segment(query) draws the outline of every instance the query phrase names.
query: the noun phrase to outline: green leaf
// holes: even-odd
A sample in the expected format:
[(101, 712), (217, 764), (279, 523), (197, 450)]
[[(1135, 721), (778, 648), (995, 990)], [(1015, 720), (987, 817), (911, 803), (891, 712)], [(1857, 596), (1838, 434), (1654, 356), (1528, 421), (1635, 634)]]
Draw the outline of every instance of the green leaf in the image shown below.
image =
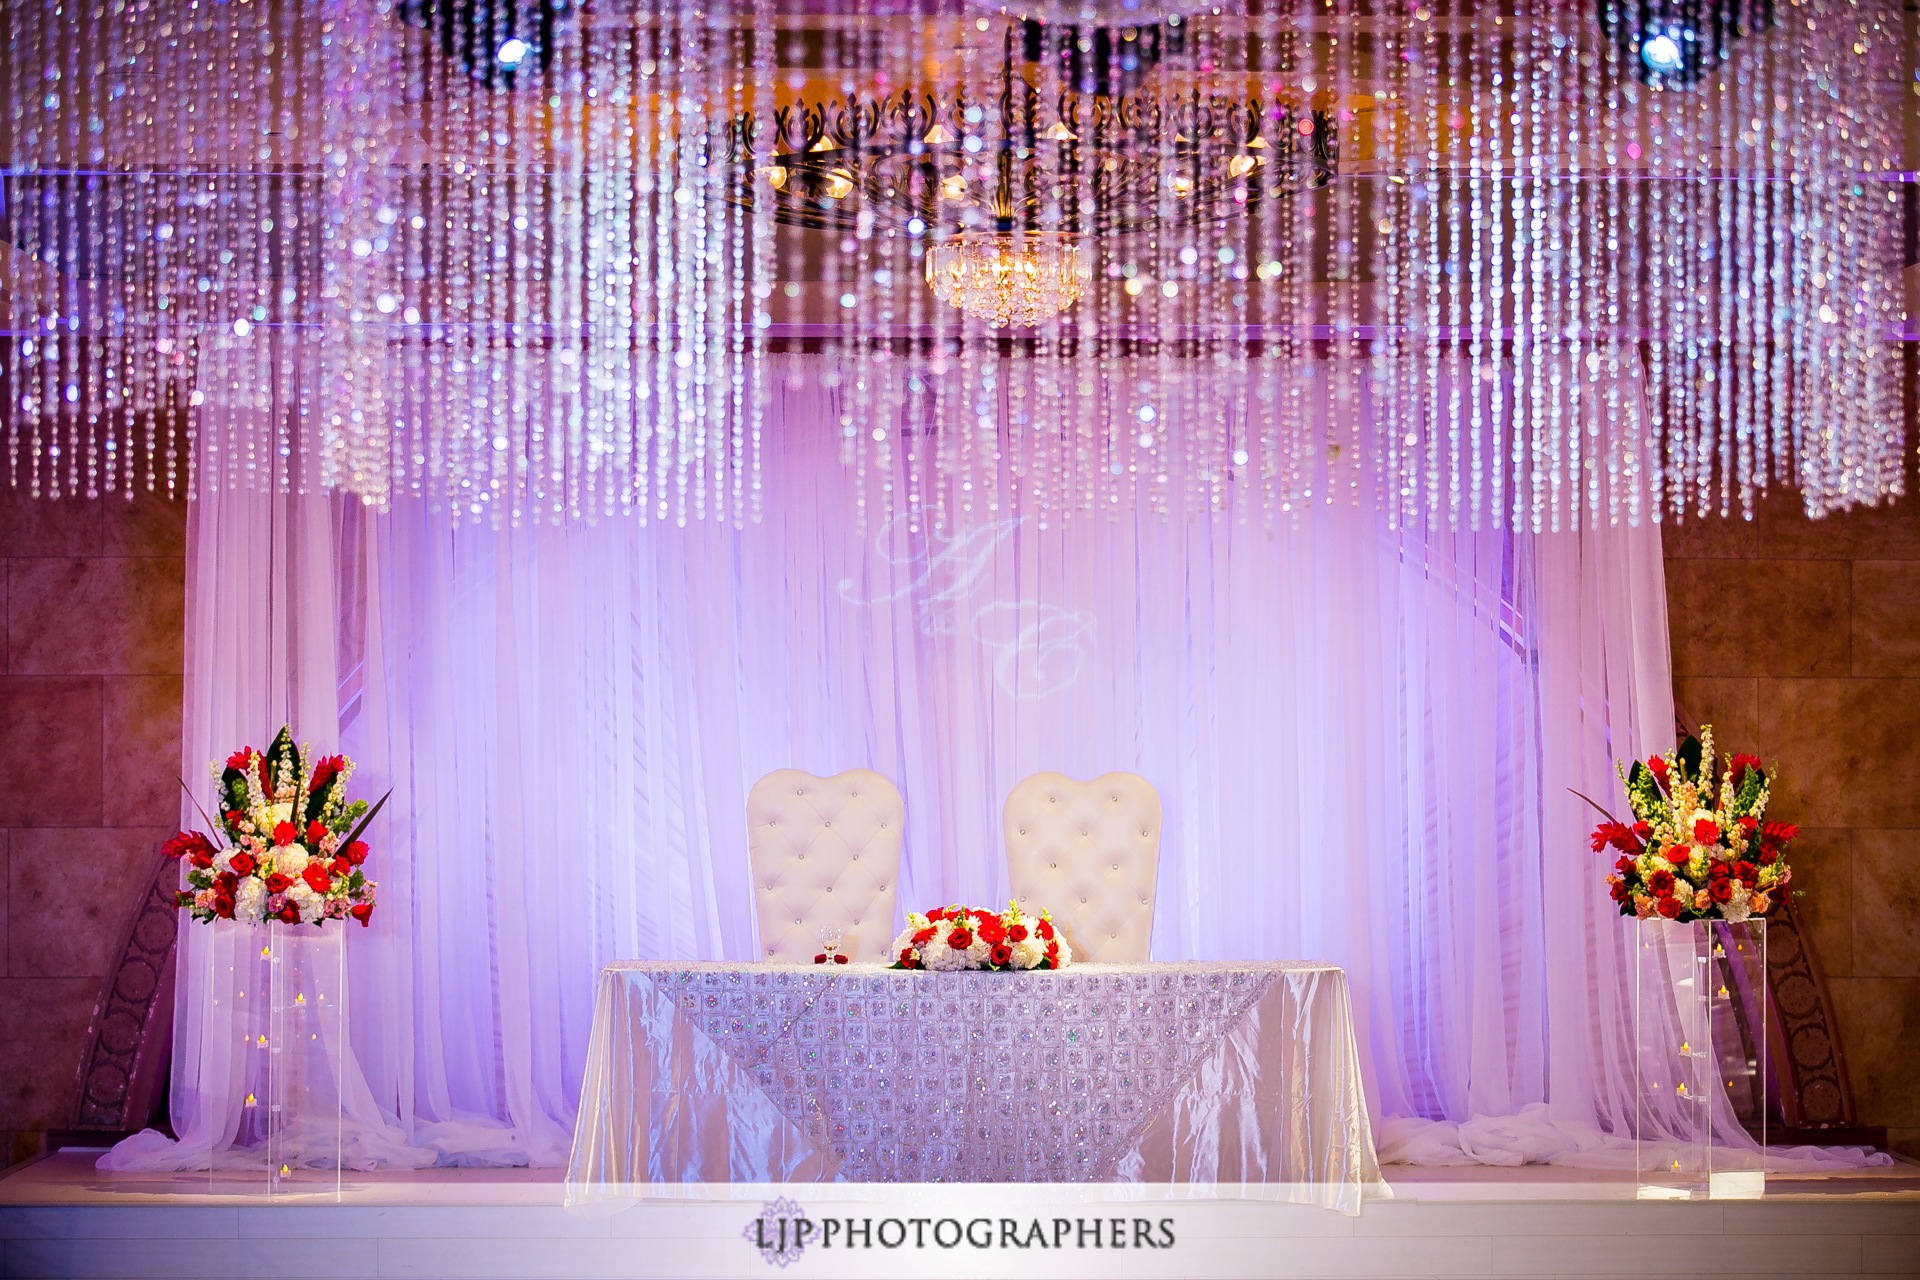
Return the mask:
[(377, 815), (392, 793), (391, 788), (372, 807), (359, 822), (352, 831), (341, 843), (342, 849), (356, 840)]
[(1698, 780), (1702, 764), (1702, 744), (1697, 737), (1689, 735), (1680, 745), (1676, 753), (1676, 759), (1683, 766), (1687, 779)]

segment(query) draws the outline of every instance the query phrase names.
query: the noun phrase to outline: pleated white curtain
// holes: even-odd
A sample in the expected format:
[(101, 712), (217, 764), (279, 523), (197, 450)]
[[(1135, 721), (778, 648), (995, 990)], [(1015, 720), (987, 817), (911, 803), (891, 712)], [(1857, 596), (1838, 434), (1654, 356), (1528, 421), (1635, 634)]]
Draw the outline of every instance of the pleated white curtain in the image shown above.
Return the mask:
[[(1345, 500), (1267, 525), (1257, 513), (1124, 513), (1109, 521), (984, 512), (950, 536), (895, 526), (862, 532), (818, 390), (791, 391), (772, 416), (765, 520), (742, 529), (614, 521), (492, 531), (403, 502), (384, 515), (345, 500), (214, 493), (197, 504), (189, 561), (188, 777), (292, 717), (299, 736), (358, 760), (357, 795), (395, 794), (370, 836), (380, 897), (371, 928), (350, 935), (353, 1042), (367, 1090), (356, 1111), (372, 1153), (399, 1143), (449, 1162), (561, 1164), (572, 1132), (598, 966), (618, 958), (752, 959), (756, 954), (744, 816), (747, 788), (767, 770), (874, 768), (898, 782), (908, 807), (901, 908), (1007, 898), (999, 809), (1013, 784), (1034, 771), (1138, 771), (1160, 791), (1166, 815), (1153, 946), (1155, 958), (1326, 958), (1350, 971), (1375, 1120), (1408, 1118), (1382, 1141), (1458, 1155), (1457, 1121), (1508, 1116), (1512, 1150), (1547, 1159), (1600, 1145), (1632, 1115), (1624, 935), (1585, 839), (1592, 819), (1567, 788), (1611, 796), (1613, 760), (1671, 746), (1672, 716), (1659, 531), (1654, 526), (1532, 536), (1402, 531)], [(179, 1061), (209, 1034), (202, 929), (184, 926)], [(232, 1109), (180, 1094), (175, 1116), (195, 1115), (204, 1152)]]

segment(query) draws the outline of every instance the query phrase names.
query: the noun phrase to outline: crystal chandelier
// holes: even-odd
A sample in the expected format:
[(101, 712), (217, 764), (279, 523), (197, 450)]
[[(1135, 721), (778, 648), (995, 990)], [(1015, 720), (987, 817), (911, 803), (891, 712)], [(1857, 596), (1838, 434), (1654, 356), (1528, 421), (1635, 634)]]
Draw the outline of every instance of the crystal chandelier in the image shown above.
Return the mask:
[(1046, 521), (1141, 510), (1284, 521), (1329, 502), (1368, 504), (1394, 522), (1544, 530), (1746, 509), (1770, 486), (1793, 485), (1814, 514), (1902, 492), (1900, 173), (1909, 58), (1898, 10), (1883, 0), (1808, 0), (1787, 9), (1524, 0), (1481, 12), (1408, 0), (1189, 7), (1032, 0), (1030, 22), (982, 6), (813, 0), (448, 4), (441, 0), (320, 0), (300, 5), (109, 2), (104, 21), (55, 0), (0, 5), (11, 123), (0, 233), (10, 247), (0, 368), (10, 482), (34, 494), (337, 488), (378, 506), (415, 496), (470, 521), (753, 520), (765, 485), (769, 407), (780, 389), (818, 385), (866, 517), (930, 529), (1019, 512)]
[(1006, 326), (1035, 327), (1079, 302), (1092, 278), (1091, 262), (1073, 237), (1035, 233), (1011, 233), (986, 236), (963, 235), (935, 246), (926, 254), (925, 276), (936, 297), (997, 328)]

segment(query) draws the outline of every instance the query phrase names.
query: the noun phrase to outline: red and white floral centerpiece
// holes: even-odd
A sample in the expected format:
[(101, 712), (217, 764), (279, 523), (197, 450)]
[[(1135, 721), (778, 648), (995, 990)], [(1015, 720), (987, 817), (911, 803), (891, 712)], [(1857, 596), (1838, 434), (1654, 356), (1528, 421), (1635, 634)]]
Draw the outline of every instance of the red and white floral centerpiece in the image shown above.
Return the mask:
[(322, 756), (308, 765), (308, 753), (283, 726), (265, 753), (246, 746), (229, 757), (224, 767), (211, 766), (220, 779), (220, 819), (209, 823), (223, 840), (220, 844), (201, 831), (182, 831), (168, 841), (163, 852), (187, 863), (187, 888), (180, 891), (175, 904), (203, 923), (224, 918), (255, 925), (267, 920), (320, 926), (325, 920), (352, 918), (368, 925), (377, 886), (363, 874), (369, 847), (358, 838), (386, 798), (370, 808), (365, 800), (348, 801), (345, 794), (354, 763), (343, 755)]
[(1621, 914), (1645, 918), (1656, 916), (1683, 922), (1713, 918), (1736, 922), (1765, 914), (1786, 890), (1792, 876), (1783, 851), (1799, 831), (1792, 824), (1763, 822), (1772, 782), (1759, 757), (1737, 753), (1726, 760), (1717, 777), (1711, 725), (1675, 750), (1635, 764), (1621, 775), (1636, 821), (1630, 826), (1610, 818), (1596, 828), (1591, 837), (1593, 851), (1611, 848), (1621, 854), (1606, 882)]
[(1063, 969), (1071, 964), (1071, 948), (1058, 935), (1047, 911), (1035, 917), (1022, 912), (1015, 900), (1001, 913), (957, 905), (907, 915), (907, 926), (893, 942), (894, 968), (942, 971), (975, 970), (1005, 971)]

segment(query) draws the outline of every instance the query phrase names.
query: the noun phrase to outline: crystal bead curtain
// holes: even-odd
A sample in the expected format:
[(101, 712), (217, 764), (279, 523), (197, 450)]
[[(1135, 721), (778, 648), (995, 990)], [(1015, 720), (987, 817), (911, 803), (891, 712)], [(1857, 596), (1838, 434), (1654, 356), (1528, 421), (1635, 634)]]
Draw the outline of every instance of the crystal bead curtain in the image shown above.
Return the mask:
[[(465, 521), (754, 519), (766, 485), (761, 439), (771, 399), (811, 383), (827, 386), (864, 517), (940, 529), (1015, 509), (1045, 519), (1198, 507), (1272, 523), (1329, 502), (1371, 504), (1397, 522), (1539, 530), (1750, 508), (1757, 491), (1795, 485), (1813, 515), (1901, 491), (1900, 147), (1911, 63), (1896, 10), (1833, 0), (1729, 8), (1715, 27), (1636, 30), (1648, 8), (1538, 0), (1478, 7), (1354, 0), (1170, 9), (1141, 0), (1033, 4), (1026, 15), (944, 0), (449, 4), (448, 0), (108, 0), (89, 8), (37, 0), (6, 7), (11, 141), (3, 220), (12, 249), (4, 368), (9, 480), (37, 494), (343, 487), (374, 505), (422, 494)], [(934, 297), (926, 260), (1010, 230), (1068, 245), (1092, 267), (1082, 295), (1026, 328), (1000, 327)]]

